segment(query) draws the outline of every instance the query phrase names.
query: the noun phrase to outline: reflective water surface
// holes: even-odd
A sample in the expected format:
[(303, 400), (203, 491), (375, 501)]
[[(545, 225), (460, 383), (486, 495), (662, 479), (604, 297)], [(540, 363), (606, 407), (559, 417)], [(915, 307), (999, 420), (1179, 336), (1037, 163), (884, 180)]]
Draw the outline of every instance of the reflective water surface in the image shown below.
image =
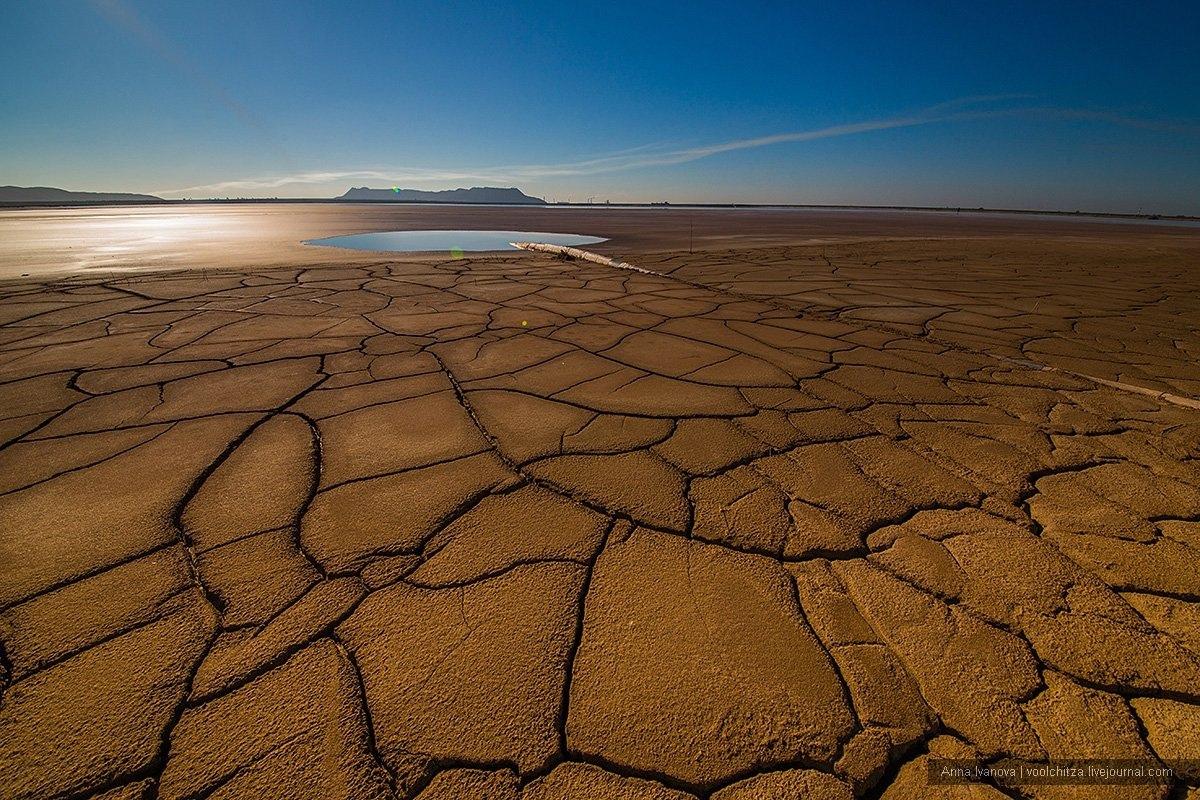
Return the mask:
[(308, 240), (305, 244), (349, 249), (394, 252), (422, 252), (447, 251), (451, 253), (508, 250), (513, 242), (537, 242), (569, 246), (579, 246), (604, 242), (606, 238), (576, 234), (503, 230), (404, 230), (365, 233)]

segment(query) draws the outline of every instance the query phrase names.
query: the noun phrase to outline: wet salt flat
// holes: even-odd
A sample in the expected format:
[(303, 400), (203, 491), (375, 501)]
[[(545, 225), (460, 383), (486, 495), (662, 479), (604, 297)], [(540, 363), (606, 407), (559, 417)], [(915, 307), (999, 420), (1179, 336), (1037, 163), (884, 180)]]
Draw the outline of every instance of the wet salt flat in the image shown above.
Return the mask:
[(578, 246), (604, 242), (606, 238), (578, 234), (501, 230), (405, 230), (376, 232), (330, 237), (305, 241), (310, 245), (362, 250), (393, 252), (432, 252), (439, 251), (462, 252), (496, 251), (512, 249), (512, 243), (532, 241), (565, 246)]
[(1186, 227), (1063, 219), (1031, 219), (1029, 215), (948, 214), (851, 210), (778, 209), (590, 208), (347, 203), (249, 204), (183, 204), (82, 208), (17, 208), (0, 210), (0, 278), (103, 272), (126, 273), (171, 270), (210, 270), (361, 263), (375, 259), (379, 250), (305, 245), (340, 236), (367, 237), (365, 231), (414, 233), (442, 228), (436, 235), (501, 233), (492, 244), (474, 244), (461, 235), (454, 241), (423, 242), (420, 246), (444, 253), (456, 246), (466, 250), (484, 246), (510, 252), (509, 242), (521, 239), (565, 243), (555, 231), (582, 231), (597, 238), (575, 239), (570, 243), (629, 260), (640, 253), (679, 250), (698, 252), (750, 247), (817, 244), (874, 237), (945, 238), (1013, 235), (1095, 237), (1136, 234), (1159, 242), (1189, 240), (1196, 234)]

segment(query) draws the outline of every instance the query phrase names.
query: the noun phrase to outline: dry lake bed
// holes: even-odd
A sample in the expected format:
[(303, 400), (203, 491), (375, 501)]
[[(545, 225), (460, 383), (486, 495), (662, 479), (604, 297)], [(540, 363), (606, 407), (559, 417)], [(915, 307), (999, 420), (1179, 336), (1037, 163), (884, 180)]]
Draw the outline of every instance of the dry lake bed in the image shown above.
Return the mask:
[[(0, 211), (0, 795), (16, 798), (621, 798), (1194, 798), (1200, 769), (1182, 762), (1172, 782), (1126, 786), (929, 785), (932, 759), (1133, 759), (1151, 763), (1200, 758), (1200, 228), (1018, 216), (850, 211), (515, 208), (295, 204)], [(525, 252), (392, 254), (303, 245), (322, 237), (414, 228), (569, 232), (607, 240), (588, 247), (643, 271)]]

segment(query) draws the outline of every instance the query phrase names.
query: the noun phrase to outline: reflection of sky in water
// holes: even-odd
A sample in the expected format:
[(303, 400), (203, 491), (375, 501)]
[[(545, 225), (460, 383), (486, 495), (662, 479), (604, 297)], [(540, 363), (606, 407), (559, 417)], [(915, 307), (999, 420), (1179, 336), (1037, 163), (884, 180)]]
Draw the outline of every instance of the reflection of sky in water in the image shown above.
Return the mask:
[(376, 232), (332, 237), (306, 241), (304, 244), (360, 250), (402, 252), (425, 252), (448, 251), (457, 257), (463, 252), (509, 250), (511, 242), (530, 241), (569, 246), (595, 244), (606, 240), (600, 237), (573, 234), (519, 231), (466, 230), (417, 230)]
[[(558, 233), (511, 231), (411, 231), (353, 235), (344, 243), (331, 236), (371, 228), (417, 227), (427, 223), (392, 220), (393, 216), (441, 217), (461, 213), (453, 208), (421, 208), (337, 207), (327, 204), (205, 205), (0, 209), (0, 277), (92, 270), (205, 269), (217, 267), (250, 268), (288, 264), (322, 264), (355, 258), (361, 247), (377, 251), (422, 251), (442, 254), (484, 250), (508, 251), (510, 241), (531, 240), (586, 245), (604, 240)], [(304, 240), (332, 247), (308, 247)]]

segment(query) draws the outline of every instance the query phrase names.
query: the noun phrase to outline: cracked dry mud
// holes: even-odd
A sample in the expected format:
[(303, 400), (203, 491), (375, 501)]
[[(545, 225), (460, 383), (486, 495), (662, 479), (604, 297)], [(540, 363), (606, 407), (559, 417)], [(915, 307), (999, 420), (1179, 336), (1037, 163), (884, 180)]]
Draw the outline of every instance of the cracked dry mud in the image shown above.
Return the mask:
[(0, 787), (6, 797), (655, 799), (1184, 797), (1188, 787), (927, 787), (927, 758), (1200, 757), (1200, 303), (1195, 250), (1003, 239), (915, 241), (641, 255), (647, 275), (535, 255), (212, 273), (184, 272), (5, 283), (0, 311), (0, 544), (3, 669), (0, 709)]

